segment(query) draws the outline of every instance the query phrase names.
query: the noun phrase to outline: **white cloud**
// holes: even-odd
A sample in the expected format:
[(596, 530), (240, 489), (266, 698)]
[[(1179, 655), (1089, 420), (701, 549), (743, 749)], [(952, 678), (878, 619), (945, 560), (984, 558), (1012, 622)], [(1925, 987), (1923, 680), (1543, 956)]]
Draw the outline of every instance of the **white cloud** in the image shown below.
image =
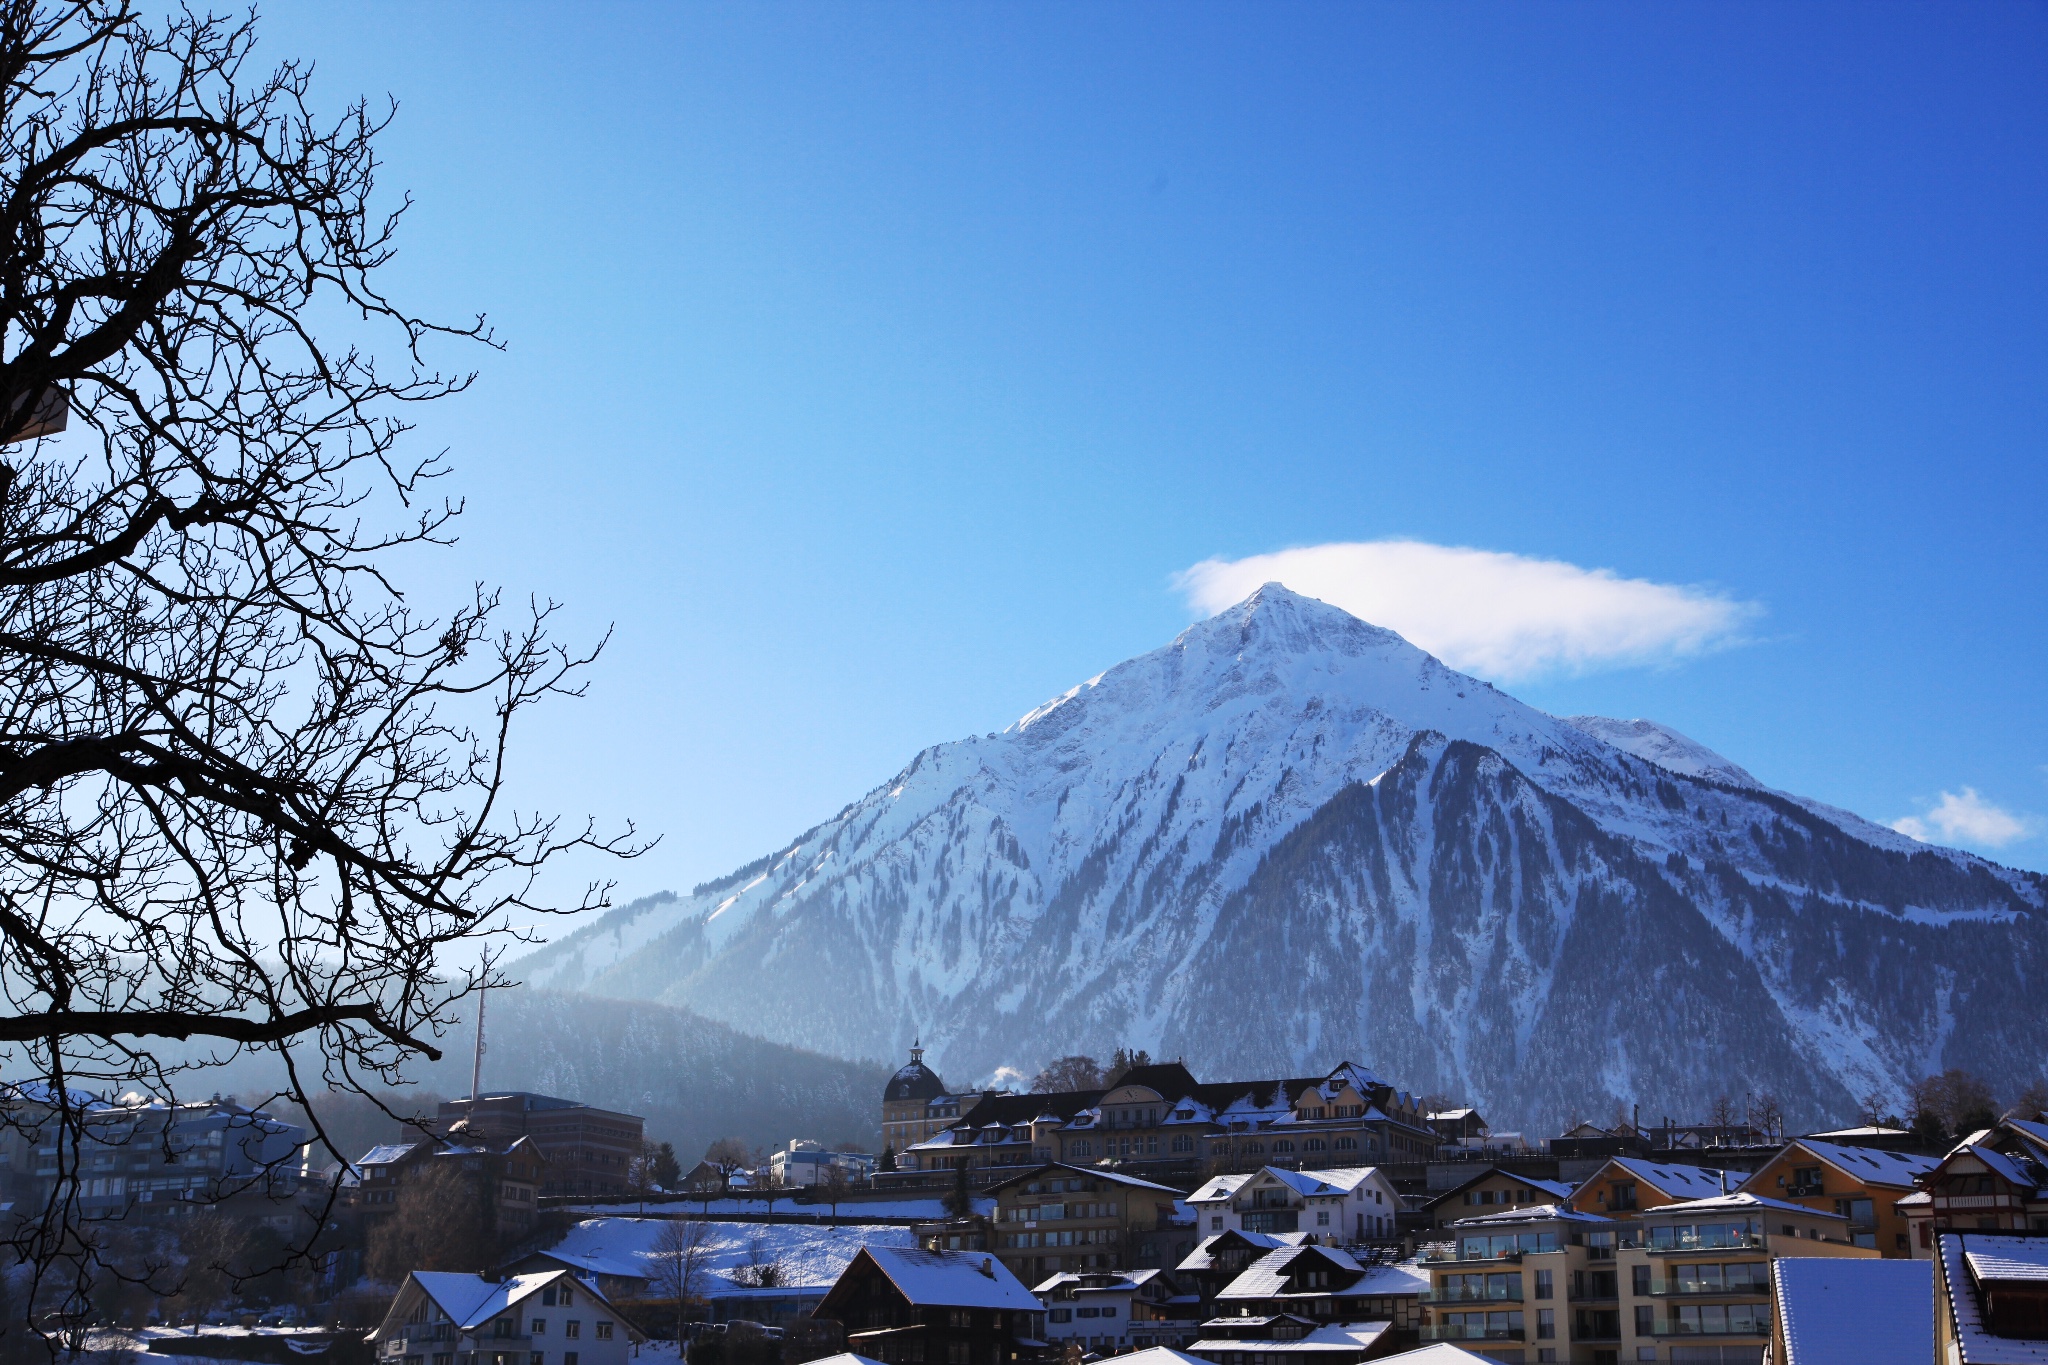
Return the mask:
[(1398, 633), (1458, 669), (1502, 682), (1556, 671), (1581, 672), (1626, 665), (1663, 663), (1739, 642), (1742, 627), (1761, 613), (1761, 607), (1707, 589), (1621, 577), (1609, 570), (1471, 548), (1391, 540), (1301, 547), (1237, 560), (1208, 559), (1176, 576), (1176, 586), (1196, 609), (1211, 614), (1245, 598), (1265, 581), (1277, 581)]
[(2000, 847), (2030, 836), (2037, 827), (2032, 819), (2004, 809), (1982, 798), (1973, 788), (1965, 786), (1959, 793), (1942, 792), (1938, 803), (1923, 816), (1908, 816), (1894, 822), (1890, 828), (1924, 842), (1962, 843), (1991, 847)]

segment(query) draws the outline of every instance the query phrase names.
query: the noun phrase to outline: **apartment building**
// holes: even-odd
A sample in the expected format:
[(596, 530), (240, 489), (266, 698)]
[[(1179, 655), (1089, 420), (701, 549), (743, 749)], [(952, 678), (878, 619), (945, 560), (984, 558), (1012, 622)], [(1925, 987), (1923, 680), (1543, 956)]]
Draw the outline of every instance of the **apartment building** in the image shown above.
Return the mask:
[[(1050, 1160), (1091, 1165), (1108, 1160), (1146, 1177), (1183, 1178), (1205, 1163), (1250, 1171), (1264, 1166), (1333, 1167), (1427, 1160), (1440, 1143), (1419, 1100), (1348, 1062), (1318, 1077), (1211, 1083), (1198, 1082), (1180, 1062), (1130, 1068), (1108, 1089), (1038, 1094), (983, 1094), (956, 1123), (899, 1151), (898, 1166), (905, 1173), (1032, 1165)], [(902, 1079), (906, 1092), (928, 1084), (904, 1068), (885, 1090), (885, 1129), (894, 1114), (911, 1112), (909, 1099), (890, 1101)]]
[(1504, 1365), (1619, 1365), (1621, 1361), (1697, 1365), (1761, 1365), (1771, 1335), (1771, 1261), (1780, 1255), (1876, 1258), (1876, 1252), (1848, 1241), (1848, 1218), (1750, 1194), (1734, 1194), (1663, 1205), (1624, 1221), (1561, 1206), (1514, 1209), (1452, 1223), (1450, 1241), (1429, 1247), (1423, 1260), (1432, 1277), (1424, 1342), (1451, 1342)]
[(1485, 1167), (1458, 1184), (1430, 1198), (1420, 1207), (1434, 1228), (1441, 1228), (1459, 1219), (1507, 1208), (1518, 1208), (1567, 1202), (1573, 1192), (1574, 1186), (1562, 1182), (1538, 1179), (1495, 1167)]
[[(629, 1193), (630, 1168), (644, 1151), (644, 1120), (639, 1116), (597, 1108), (578, 1101), (533, 1093), (512, 1091), (484, 1094), (481, 1098), (444, 1101), (438, 1111), (443, 1131), (458, 1140), (476, 1140), (499, 1145), (529, 1136), (546, 1160), (542, 1196), (591, 1196)], [(454, 1129), (458, 1122), (467, 1126), (461, 1133)]]
[(1135, 1270), (1142, 1239), (1179, 1231), (1192, 1243), (1192, 1232), (1177, 1221), (1174, 1205), (1180, 1194), (1173, 1188), (1114, 1172), (1052, 1162), (996, 1184), (988, 1192), (996, 1201), (992, 1236), (996, 1257), (1025, 1284), (1035, 1284), (1063, 1272)]
[(1794, 1139), (1739, 1187), (1743, 1191), (1840, 1214), (1849, 1220), (1851, 1239), (1856, 1245), (1873, 1248), (1890, 1257), (1910, 1257), (1910, 1228), (1897, 1203), (1915, 1192), (1915, 1183), (1939, 1165), (1936, 1158), (1896, 1151), (1850, 1146), (1807, 1137)]

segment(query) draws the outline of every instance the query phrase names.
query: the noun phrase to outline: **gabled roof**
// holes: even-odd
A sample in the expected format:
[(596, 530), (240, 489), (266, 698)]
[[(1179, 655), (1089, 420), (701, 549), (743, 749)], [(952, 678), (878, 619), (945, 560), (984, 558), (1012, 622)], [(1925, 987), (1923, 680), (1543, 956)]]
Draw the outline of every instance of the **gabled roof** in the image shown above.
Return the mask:
[[(1621, 1168), (1640, 1181), (1649, 1184), (1668, 1197), (1681, 1200), (1699, 1199), (1732, 1191), (1740, 1181), (1724, 1172), (1678, 1163), (1656, 1163), (1643, 1158), (1610, 1157), (1605, 1165)], [(1587, 1189), (1600, 1178), (1597, 1171), (1580, 1189)]]
[(1434, 1344), (1381, 1359), (1380, 1365), (1392, 1365), (1395, 1361), (1405, 1365), (1475, 1365), (1494, 1365), (1495, 1358), (1474, 1353), (1446, 1342)]
[(1520, 1185), (1550, 1196), (1559, 1201), (1567, 1199), (1573, 1194), (1575, 1187), (1569, 1183), (1536, 1179), (1493, 1165), (1485, 1165), (1475, 1174), (1456, 1185), (1426, 1200), (1421, 1207), (1430, 1209), (1460, 1194), (1492, 1176), (1499, 1175)]
[(1255, 1338), (1217, 1338), (1200, 1340), (1193, 1344), (1193, 1349), (1216, 1351), (1254, 1351), (1264, 1354), (1298, 1354), (1312, 1360), (1317, 1356), (1338, 1353), (1370, 1352), (1393, 1326), (1391, 1321), (1319, 1326), (1301, 1338), (1291, 1339)]
[(1000, 1261), (987, 1253), (938, 1251), (870, 1245), (864, 1246), (846, 1272), (850, 1274), (864, 1257), (873, 1263), (911, 1304), (923, 1306), (984, 1308), (1033, 1312), (1042, 1310), (1036, 1298)]
[[(573, 1276), (566, 1270), (508, 1276), (503, 1282), (494, 1283), (468, 1273), (413, 1271), (410, 1277), (461, 1330), (469, 1330), (480, 1326), (546, 1285)], [(593, 1292), (586, 1283), (577, 1282), (584, 1293)]]
[(1870, 1260), (1833, 1257), (1783, 1257), (1771, 1263), (1775, 1292), (1786, 1349), (1785, 1365), (1925, 1365), (1934, 1354), (1933, 1263), (1902, 1259)]
[(1167, 1186), (1101, 1168), (1054, 1162), (1043, 1164), (1023, 1170), (1018, 1174), (987, 1187), (986, 1194), (1032, 1179), (1040, 1178), (1050, 1171), (1064, 1171), (1086, 1178), (1106, 1181), (1130, 1188), (1153, 1191), (1170, 1195), (1177, 1200), (1181, 1198), (1180, 1191)]
[(1206, 1236), (1176, 1268), (1185, 1271), (1200, 1271), (1212, 1268), (1216, 1243), (1232, 1240), (1241, 1242), (1255, 1249), (1268, 1250), (1290, 1245), (1299, 1245), (1305, 1235), (1297, 1233), (1285, 1236), (1233, 1230)]
[(1932, 1170), (1940, 1163), (1938, 1158), (1830, 1142), (1811, 1138), (1798, 1138), (1789, 1144), (1807, 1151), (1849, 1177), (1868, 1183), (1907, 1189), (1913, 1188), (1915, 1178)]
[[(1305, 1258), (1325, 1261), (1336, 1271), (1360, 1275), (1365, 1269), (1347, 1253), (1310, 1242), (1302, 1245), (1278, 1248), (1255, 1260), (1215, 1296), (1217, 1301), (1248, 1299), (1256, 1300), (1290, 1296), (1294, 1292), (1285, 1288), (1290, 1272)], [(1320, 1297), (1332, 1293), (1350, 1294), (1349, 1286), (1337, 1286), (1300, 1297)]]
[(1379, 1168), (1368, 1166), (1319, 1169), (1291, 1170), (1268, 1166), (1258, 1174), (1273, 1177), (1304, 1195), (1348, 1194), (1369, 1181)]
[(403, 1159), (422, 1144), (415, 1142), (410, 1143), (380, 1144), (367, 1151), (354, 1165), (365, 1166), (393, 1163)]

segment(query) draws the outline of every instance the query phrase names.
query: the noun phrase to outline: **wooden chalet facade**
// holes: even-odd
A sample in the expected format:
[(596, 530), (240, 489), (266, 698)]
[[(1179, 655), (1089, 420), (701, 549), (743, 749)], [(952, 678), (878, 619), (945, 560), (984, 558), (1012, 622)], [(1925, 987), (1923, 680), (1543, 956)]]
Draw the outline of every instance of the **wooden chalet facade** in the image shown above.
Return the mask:
[(1914, 1193), (1916, 1181), (1938, 1165), (1934, 1158), (1887, 1150), (1849, 1146), (1808, 1138), (1794, 1139), (1743, 1183), (1741, 1191), (1838, 1214), (1849, 1220), (1852, 1242), (1900, 1259), (1911, 1254), (1910, 1228), (1897, 1204)]
[(1008, 1365), (1035, 1356), (1035, 1343), (1043, 1337), (1043, 1307), (1030, 1291), (993, 1255), (864, 1245), (812, 1313), (815, 1318), (834, 1320), (844, 1327), (848, 1351), (891, 1365)]

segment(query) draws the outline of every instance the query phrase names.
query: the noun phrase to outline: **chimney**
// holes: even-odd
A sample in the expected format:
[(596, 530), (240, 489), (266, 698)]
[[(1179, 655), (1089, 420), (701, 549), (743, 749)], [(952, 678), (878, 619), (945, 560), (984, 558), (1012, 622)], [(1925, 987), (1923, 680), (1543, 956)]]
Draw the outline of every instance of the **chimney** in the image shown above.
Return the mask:
[(995, 1278), (993, 1273), (992, 1262), (992, 1258), (985, 1256), (984, 1257), (979, 1268), (980, 1273), (992, 1280)]

